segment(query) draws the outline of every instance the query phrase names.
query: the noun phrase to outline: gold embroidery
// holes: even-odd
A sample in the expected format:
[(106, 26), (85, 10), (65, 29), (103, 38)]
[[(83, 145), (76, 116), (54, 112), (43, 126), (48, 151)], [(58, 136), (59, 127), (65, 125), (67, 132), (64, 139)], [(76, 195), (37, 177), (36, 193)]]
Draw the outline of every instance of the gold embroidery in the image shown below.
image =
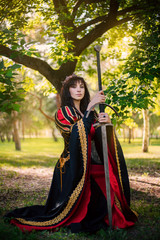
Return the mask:
[(65, 166), (66, 161), (68, 161), (70, 157), (70, 155), (69, 155), (65, 158), (61, 157), (59, 160), (59, 166), (56, 167), (60, 169), (60, 176), (61, 188), (61, 192), (62, 190), (62, 174), (65, 173), (65, 170), (63, 170), (64, 164)]
[[(70, 118), (74, 121), (72, 122), (75, 122), (70, 109), (69, 107), (65, 107), (66, 112), (69, 118)], [(68, 114), (70, 113), (70, 115)], [(68, 110), (67, 111), (67, 109), (68, 109)], [(69, 113), (68, 112), (69, 110)]]
[(138, 218), (139, 214), (137, 212), (132, 209), (131, 210)]
[(114, 192), (115, 202), (116, 206), (118, 207), (121, 212), (122, 212), (122, 210), (121, 205), (119, 200), (115, 194)]
[(55, 120), (56, 125), (59, 129), (62, 134), (62, 132), (66, 132), (69, 133), (70, 131), (70, 127), (72, 127), (68, 124), (64, 124), (60, 121), (59, 120), (57, 116), (57, 115), (56, 113), (55, 118), (56, 122)]
[[(114, 130), (113, 131), (113, 135), (115, 147), (116, 156), (118, 169), (120, 181), (122, 189), (123, 193), (124, 191), (122, 182), (121, 173), (119, 160), (117, 147), (115, 135)], [(120, 203), (116, 195), (115, 196), (116, 205), (121, 208), (118, 208), (122, 211)], [(131, 210), (138, 218), (138, 213), (131, 209)]]
[(113, 128), (113, 134), (115, 149), (116, 157), (118, 170), (120, 182), (122, 189), (123, 193), (124, 192), (122, 180), (121, 173), (120, 164), (119, 160), (117, 147), (115, 135), (114, 130)]
[[(61, 108), (61, 112), (63, 116), (66, 120), (67, 121), (71, 124), (71, 122), (70, 122), (72, 119), (73, 123), (74, 121), (73, 117), (69, 115), (69, 112), (68, 114), (69, 109), (66, 105), (64, 108), (67, 115), (68, 116), (71, 120), (70, 120), (65, 117), (65, 116), (62, 109)], [(67, 110), (68, 108), (68, 111)]]
[(80, 120), (77, 124), (78, 127), (80, 140), (82, 152), (83, 161), (83, 165), (84, 169), (82, 177), (80, 181), (71, 195), (66, 206), (62, 212), (56, 217), (48, 221), (42, 222), (28, 221), (24, 219), (20, 218), (16, 218), (17, 220), (23, 224), (25, 224), (37, 226), (46, 226), (53, 225), (59, 222), (66, 217), (69, 212), (78, 198), (78, 197), (80, 194), (84, 185), (86, 172), (87, 168), (87, 140), (85, 130), (85, 128), (82, 120)]

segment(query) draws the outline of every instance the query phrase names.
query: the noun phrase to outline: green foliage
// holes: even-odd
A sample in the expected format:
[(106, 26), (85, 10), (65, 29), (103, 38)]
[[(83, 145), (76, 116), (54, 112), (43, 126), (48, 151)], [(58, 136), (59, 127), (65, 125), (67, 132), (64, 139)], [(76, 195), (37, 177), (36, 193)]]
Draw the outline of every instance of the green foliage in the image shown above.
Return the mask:
[(17, 74), (15, 72), (19, 67), (20, 69), (20, 65), (16, 64), (11, 65), (7, 67), (4, 64), (4, 62), (3, 59), (0, 63), (0, 111), (3, 112), (11, 113), (12, 110), (19, 111), (20, 106), (19, 103), (24, 100), (24, 90), (21, 86), (22, 82), (17, 81), (16, 78)]
[[(156, 102), (155, 100), (158, 95), (158, 90), (160, 87), (159, 77), (160, 75), (160, 44), (159, 46), (160, 37), (159, 33), (160, 27), (160, 22), (159, 15), (152, 12), (152, 16), (148, 15), (139, 24), (137, 30), (132, 33), (132, 44), (130, 38), (128, 38), (130, 48), (128, 50), (129, 55), (124, 60), (123, 56), (124, 46), (120, 47), (117, 43), (121, 44), (121, 38), (123, 38), (122, 33), (118, 31), (118, 36), (119, 42), (113, 41), (108, 41), (109, 49), (110, 51), (112, 48), (112, 51), (107, 52), (108, 56), (115, 61), (119, 61), (117, 67), (117, 62), (110, 71), (106, 71), (103, 78), (105, 78), (104, 83), (107, 86), (105, 91), (107, 99), (106, 98), (106, 103), (111, 104), (117, 110), (121, 117), (117, 120), (120, 124), (126, 118), (130, 116), (131, 111), (137, 111), (140, 109), (147, 109), (150, 107), (154, 107)], [(114, 31), (109, 38), (113, 40), (115, 37)], [(106, 56), (103, 54), (103, 58)]]
[(160, 30), (160, 17), (156, 14), (152, 14), (152, 17), (149, 16), (145, 18), (144, 22), (140, 24), (139, 28), (142, 30), (139, 32), (134, 40), (133, 44), (131, 44), (132, 48), (132, 52), (129, 57), (125, 65), (124, 74), (128, 74), (128, 78), (134, 79), (133, 88), (135, 83), (138, 87), (138, 89), (142, 95), (143, 100), (146, 101), (145, 107), (143, 108), (148, 108), (149, 105), (154, 106), (154, 99), (158, 93), (158, 88), (160, 88), (160, 61), (160, 44), (159, 46), (160, 38), (159, 32)]
[(26, 42), (25, 38), (26, 36), (25, 34), (20, 31), (14, 30), (16, 29), (8, 28), (2, 28), (0, 31), (0, 44), (4, 45), (5, 46), (10, 47), (10, 49), (15, 50), (20, 52), (13, 52), (11, 56), (9, 57), (12, 59), (18, 55), (23, 55), (25, 54), (29, 56), (35, 56), (40, 57), (40, 54), (39, 54), (34, 46), (34, 45), (36, 42), (37, 41)]
[(0, 0), (0, 21), (2, 26), (5, 25), (7, 19), (8, 23), (9, 24), (10, 24), (12, 29), (16, 29), (21, 28), (22, 30), (24, 26), (27, 25), (29, 17), (28, 14), (29, 12), (33, 14), (36, 10), (39, 3), (40, 5), (41, 0), (20, 0), (22, 1), (16, 0), (12, 1), (8, 0)]
[(115, 113), (111, 112), (113, 119), (113, 123), (116, 122), (120, 124), (124, 121), (123, 120), (131, 116), (131, 110), (144, 109), (148, 108), (148, 103), (153, 104), (152, 98), (148, 100), (147, 97), (150, 97), (150, 93), (144, 88), (135, 84), (129, 83), (126, 78), (122, 78), (120, 79), (113, 79), (107, 84), (107, 87), (104, 92), (105, 92), (106, 96), (106, 103), (109, 104), (116, 109), (120, 116), (119, 119), (115, 118)]

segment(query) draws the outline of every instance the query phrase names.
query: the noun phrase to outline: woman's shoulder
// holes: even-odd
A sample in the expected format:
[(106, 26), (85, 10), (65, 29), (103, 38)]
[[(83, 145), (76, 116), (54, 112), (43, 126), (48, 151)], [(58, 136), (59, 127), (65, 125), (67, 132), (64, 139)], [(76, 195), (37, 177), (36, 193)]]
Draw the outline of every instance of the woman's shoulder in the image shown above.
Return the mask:
[(55, 115), (55, 119), (65, 124), (71, 124), (75, 123), (75, 122), (77, 119), (77, 115), (74, 107), (70, 106), (63, 106), (59, 109), (58, 110)]
[(70, 116), (75, 116), (76, 114), (75, 108), (71, 106), (62, 106), (62, 107), (58, 109), (57, 113), (61, 113), (66, 114)]

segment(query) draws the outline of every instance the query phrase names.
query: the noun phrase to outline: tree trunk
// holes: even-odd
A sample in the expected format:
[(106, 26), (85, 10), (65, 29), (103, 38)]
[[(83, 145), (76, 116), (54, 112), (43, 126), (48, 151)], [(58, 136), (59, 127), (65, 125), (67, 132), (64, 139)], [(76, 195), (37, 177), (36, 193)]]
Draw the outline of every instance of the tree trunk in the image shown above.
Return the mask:
[(125, 126), (123, 126), (123, 142), (125, 142), (126, 135), (125, 132)]
[(143, 136), (142, 151), (144, 152), (148, 152), (149, 140), (149, 110), (147, 109), (143, 109)]
[(134, 128), (132, 128), (132, 133), (131, 133), (133, 141), (134, 139)]
[(56, 95), (56, 101), (57, 109), (59, 109), (61, 105), (61, 101), (60, 94), (58, 92)]
[(21, 119), (22, 127), (22, 135), (24, 141), (25, 138), (25, 126), (24, 115), (22, 113), (22, 121)]
[(131, 137), (132, 133), (131, 135), (132, 130), (133, 129), (129, 128), (129, 134), (128, 143), (131, 143)]
[(52, 135), (55, 142), (59, 141), (58, 140), (57, 136), (55, 134), (55, 129), (56, 128), (52, 127)]
[(19, 135), (18, 122), (17, 117), (18, 113), (15, 111), (13, 111), (14, 120), (13, 121), (13, 127), (14, 135), (15, 149), (19, 151), (21, 150), (21, 144)]

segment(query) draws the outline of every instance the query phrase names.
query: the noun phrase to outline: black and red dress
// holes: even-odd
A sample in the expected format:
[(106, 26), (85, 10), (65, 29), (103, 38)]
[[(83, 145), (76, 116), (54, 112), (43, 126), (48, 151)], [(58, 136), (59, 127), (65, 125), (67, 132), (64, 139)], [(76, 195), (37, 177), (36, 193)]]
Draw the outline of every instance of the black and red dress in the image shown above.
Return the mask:
[[(103, 227), (108, 225), (107, 202), (102, 148), (101, 135), (101, 128), (94, 129), (93, 124), (97, 118), (96, 114), (93, 110), (86, 119), (86, 111), (83, 118), (77, 110), (73, 107), (66, 106), (59, 109), (55, 116), (56, 124), (60, 131), (64, 139), (65, 148), (55, 167), (52, 183), (46, 204), (43, 206), (38, 205), (16, 209), (5, 215), (5, 217), (11, 219), (10, 223), (14, 224), (23, 230), (45, 230), (49, 229), (56, 230), (65, 226), (69, 226), (72, 232), (86, 231), (90, 232), (95, 231)], [(130, 190), (127, 171), (125, 162), (121, 147), (115, 135), (113, 127), (107, 127), (108, 147), (109, 166), (112, 213), (112, 224), (114, 228), (124, 228), (133, 226), (138, 217), (135, 214), (130, 208)]]

